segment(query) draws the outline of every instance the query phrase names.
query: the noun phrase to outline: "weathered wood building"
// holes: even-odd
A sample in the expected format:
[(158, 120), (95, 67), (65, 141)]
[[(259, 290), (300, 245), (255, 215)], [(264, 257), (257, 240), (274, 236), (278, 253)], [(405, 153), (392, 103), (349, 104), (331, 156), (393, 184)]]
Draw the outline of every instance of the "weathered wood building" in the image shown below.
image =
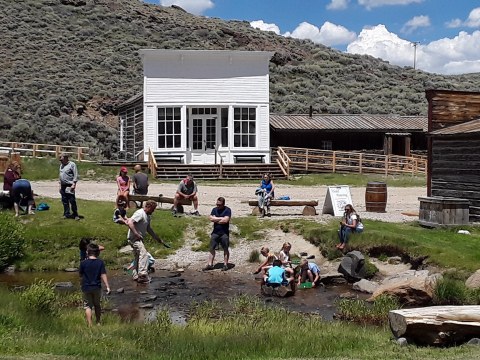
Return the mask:
[(428, 118), (423, 116), (376, 115), (366, 114), (321, 114), (299, 115), (282, 115), (270, 114), (271, 140), (272, 146), (283, 146), (298, 147), (328, 150), (383, 150), (383, 154), (388, 155), (392, 154), (406, 156), (410, 156), (411, 151), (418, 150), (426, 150), (427, 143), (426, 139)]
[(470, 221), (480, 221), (480, 215), (480, 156), (480, 93), (474, 92), (438, 90), (427, 90), (426, 95), (428, 102), (428, 161), (427, 192), (428, 196), (449, 197), (468, 199), (470, 203)]

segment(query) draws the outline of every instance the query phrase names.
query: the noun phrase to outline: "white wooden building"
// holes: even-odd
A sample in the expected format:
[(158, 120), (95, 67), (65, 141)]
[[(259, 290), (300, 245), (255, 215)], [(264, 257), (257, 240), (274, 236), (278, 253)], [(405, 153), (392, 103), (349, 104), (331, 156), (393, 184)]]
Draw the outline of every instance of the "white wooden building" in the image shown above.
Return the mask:
[(269, 97), (269, 60), (274, 53), (259, 51), (181, 50), (139, 50), (143, 60), (144, 74), (143, 104), (144, 124), (144, 160), (147, 160), (149, 147), (153, 152), (158, 161), (177, 161), (186, 164), (213, 164), (222, 162), (226, 164), (245, 161), (270, 162)]

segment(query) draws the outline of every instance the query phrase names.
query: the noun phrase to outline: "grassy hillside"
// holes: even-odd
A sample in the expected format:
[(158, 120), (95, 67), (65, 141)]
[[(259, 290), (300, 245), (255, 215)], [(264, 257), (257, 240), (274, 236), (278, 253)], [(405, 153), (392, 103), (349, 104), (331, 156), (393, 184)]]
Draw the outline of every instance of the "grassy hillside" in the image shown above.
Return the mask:
[(116, 130), (115, 106), (142, 90), (142, 65), (137, 50), (144, 48), (264, 50), (275, 51), (271, 64), (271, 111), (279, 113), (306, 113), (311, 105), (316, 112), (339, 113), (377, 113), (426, 114), (425, 88), (437, 88), (467, 90), (480, 90), (480, 74), (457, 76), (443, 76), (430, 74), (408, 68), (401, 68), (368, 56), (348, 55), (311, 42), (286, 38), (251, 28), (247, 21), (224, 21), (219, 19), (194, 16), (176, 7), (163, 7), (132, 0), (0, 0), (0, 49), (0, 127), (3, 140), (57, 143), (90, 146), (97, 153), (108, 157), (114, 155), (119, 146)]

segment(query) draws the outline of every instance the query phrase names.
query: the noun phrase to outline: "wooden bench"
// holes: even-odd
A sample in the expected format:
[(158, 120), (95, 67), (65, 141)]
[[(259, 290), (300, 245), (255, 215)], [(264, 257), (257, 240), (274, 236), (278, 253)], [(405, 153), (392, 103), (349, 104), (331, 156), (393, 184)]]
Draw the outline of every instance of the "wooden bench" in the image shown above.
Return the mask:
[[(304, 206), (302, 213), (302, 215), (307, 216), (312, 216), (316, 215), (316, 211), (315, 207), (319, 205), (317, 200), (270, 200), (270, 207), (281, 206)], [(259, 215), (258, 200), (249, 200), (249, 205), (254, 207), (252, 211), (252, 215)]]
[(234, 163), (264, 163), (265, 161), (265, 155), (259, 154), (240, 154), (236, 155), (233, 155), (234, 161)]
[(154, 154), (156, 162), (159, 163), (176, 163), (183, 164), (184, 162), (184, 155), (162, 155), (156, 154), (155, 156)]
[[(134, 202), (134, 207), (138, 207), (137, 206), (136, 202), (144, 202), (148, 200), (152, 200), (157, 202), (160, 205), (164, 203), (170, 204), (174, 204), (174, 198), (170, 197), (166, 197), (161, 194), (157, 196), (143, 195), (129, 195), (129, 200), (130, 202)], [(177, 212), (179, 213), (183, 213), (184, 211), (183, 205), (192, 205), (192, 201), (189, 199), (180, 199), (177, 208)], [(173, 210), (173, 205), (172, 208)]]

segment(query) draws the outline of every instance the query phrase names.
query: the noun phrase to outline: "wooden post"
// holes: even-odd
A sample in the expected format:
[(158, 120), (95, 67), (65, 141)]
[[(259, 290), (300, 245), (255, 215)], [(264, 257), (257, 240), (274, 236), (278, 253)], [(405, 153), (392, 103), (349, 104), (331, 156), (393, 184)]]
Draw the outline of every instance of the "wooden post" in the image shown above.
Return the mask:
[(335, 173), (336, 171), (336, 151), (334, 151), (332, 155), (332, 172)]
[(359, 174), (362, 174), (362, 167), (363, 159), (363, 155), (361, 152), (359, 155)]
[(59, 158), (60, 154), (61, 147), (57, 145), (55, 147), (55, 155), (57, 159)]
[(405, 139), (405, 156), (409, 157), (410, 155), (411, 157), (411, 140), (410, 136), (406, 136)]
[(386, 155), (385, 158), (385, 176), (388, 176), (389, 159), (389, 155)]
[(306, 156), (305, 160), (306, 158), (305, 165), (305, 169), (308, 173), (308, 169), (309, 155), (309, 149), (306, 149)]
[(33, 144), (32, 155), (32, 157), (37, 157), (37, 152), (38, 146), (37, 144)]
[(77, 159), (80, 163), (82, 160), (82, 150), (79, 146), (77, 149)]

